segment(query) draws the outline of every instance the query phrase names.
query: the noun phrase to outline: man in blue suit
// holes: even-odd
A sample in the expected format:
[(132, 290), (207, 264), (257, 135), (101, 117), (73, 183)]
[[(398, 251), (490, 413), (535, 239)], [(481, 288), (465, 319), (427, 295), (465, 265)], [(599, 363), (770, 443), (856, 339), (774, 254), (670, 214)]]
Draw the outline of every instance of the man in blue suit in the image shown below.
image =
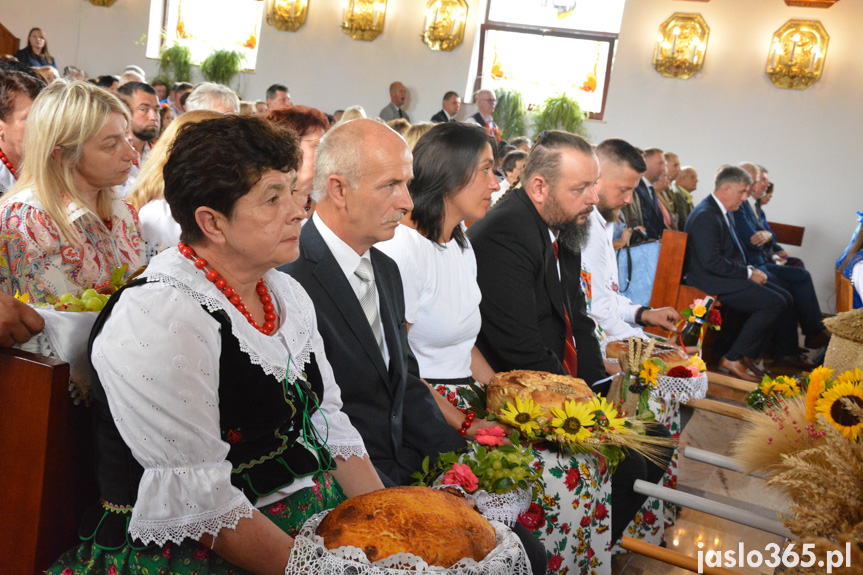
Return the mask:
[[(804, 268), (785, 265), (785, 260), (774, 251), (772, 247), (775, 243), (772, 232), (765, 229), (749, 201), (745, 201), (734, 215), (736, 231), (746, 251), (748, 262), (766, 273), (769, 281), (791, 294), (795, 312), (805, 339), (804, 345), (808, 348), (816, 349), (828, 345), (829, 335), (825, 329), (814, 286), (809, 272)], [(745, 161), (739, 165), (749, 174), (753, 181), (749, 189), (749, 197), (758, 201), (766, 191), (766, 181), (757, 165)], [(796, 324), (794, 330), (796, 336)]]
[(635, 190), (640, 206), (643, 225), (649, 239), (661, 239), (665, 225), (654, 184), (659, 181), (667, 166), (662, 150), (655, 148), (651, 148), (644, 151), (644, 158), (647, 168)]
[(775, 354), (783, 358), (792, 358), (797, 356), (796, 320), (790, 309), (790, 294), (769, 282), (764, 272), (749, 264), (743, 245), (736, 232), (733, 215), (747, 198), (752, 179), (746, 171), (736, 166), (724, 166), (717, 172), (713, 193), (702, 201), (689, 216), (685, 228), (688, 235), (685, 282), (719, 298), (725, 308), (747, 314), (748, 318), (728, 352), (720, 361), (719, 368), (743, 379), (754, 382), (760, 381), (762, 373), (754, 364), (760, 353), (764, 341), (771, 339), (771, 335), (776, 329)]

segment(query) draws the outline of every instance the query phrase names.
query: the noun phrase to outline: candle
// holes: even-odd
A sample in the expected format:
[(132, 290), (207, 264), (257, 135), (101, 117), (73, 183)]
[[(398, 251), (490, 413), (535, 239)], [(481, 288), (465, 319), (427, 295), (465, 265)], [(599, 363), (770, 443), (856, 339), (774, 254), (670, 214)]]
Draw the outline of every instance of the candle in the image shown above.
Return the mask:
[(815, 46), (812, 51), (810, 59), (809, 74), (813, 73), (816, 62), (820, 54), (819, 47)]
[(697, 60), (698, 56), (698, 52), (700, 45), (700, 40), (697, 38), (695, 38), (692, 43), (693, 44), (692, 55), (692, 64), (695, 64)]
[(779, 54), (781, 50), (781, 45), (778, 39), (775, 39), (771, 50), (771, 61), (770, 68), (775, 69), (777, 63), (777, 59)]
[(789, 60), (789, 64), (794, 62), (796, 47), (800, 40), (800, 36), (798, 32), (792, 38), (792, 47), (790, 56)]
[(293, 0), (291, 0), (290, 7), (290, 17), (293, 19), (295, 16), (295, 1)]
[(344, 22), (347, 18), (347, 13), (349, 2), (351, 0), (343, 0), (342, 6), (343, 10), (343, 14), (342, 21)]
[(675, 27), (673, 30), (673, 39), (671, 48), (671, 52), (670, 56), (673, 58), (675, 57), (676, 47), (677, 41), (680, 31), (679, 27)]
[(657, 36), (654, 53), (654, 60), (658, 60), (660, 58), (661, 52), (661, 47), (663, 39), (663, 37), (661, 33), (657, 35)]

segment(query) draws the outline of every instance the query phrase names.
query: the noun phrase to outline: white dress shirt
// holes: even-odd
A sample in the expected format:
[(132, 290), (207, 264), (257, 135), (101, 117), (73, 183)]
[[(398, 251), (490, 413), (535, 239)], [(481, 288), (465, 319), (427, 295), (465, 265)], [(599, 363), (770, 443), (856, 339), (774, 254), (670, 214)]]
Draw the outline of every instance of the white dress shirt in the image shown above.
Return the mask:
[[(360, 256), (327, 226), (316, 211), (312, 217), (321, 236), (348, 280), (358, 300), (360, 300), (363, 282), (355, 273), (362, 259), (370, 259), (369, 249)], [(382, 349), (385, 365), (389, 366), (389, 356), (386, 341), (386, 335), (381, 325), (382, 341)], [(378, 296), (377, 301), (378, 315), (380, 319), (380, 300), (379, 291), (377, 291)]]
[(643, 330), (635, 324), (635, 316), (639, 306), (619, 293), (618, 267), (613, 244), (614, 222), (608, 222), (595, 208), (589, 215), (590, 230), (587, 244), (582, 251), (582, 266), (591, 275), (592, 300), (588, 310), (589, 315), (595, 320), (601, 330), (603, 339), (608, 341), (631, 337), (645, 337)]

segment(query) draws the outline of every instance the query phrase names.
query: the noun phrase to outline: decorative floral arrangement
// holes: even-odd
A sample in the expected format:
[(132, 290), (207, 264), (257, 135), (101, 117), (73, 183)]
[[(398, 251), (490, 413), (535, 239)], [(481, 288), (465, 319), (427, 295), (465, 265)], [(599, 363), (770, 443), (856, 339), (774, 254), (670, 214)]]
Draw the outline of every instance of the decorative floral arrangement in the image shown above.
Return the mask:
[[(752, 408), (758, 410), (763, 410), (770, 406), (776, 406), (779, 399), (795, 397), (801, 394), (801, 383), (793, 377), (784, 375), (773, 378), (765, 375), (756, 389), (749, 393), (746, 399), (747, 404)], [(802, 388), (805, 389), (805, 383)]]
[(666, 373), (667, 367), (664, 361), (658, 358), (651, 357), (657, 340), (651, 338), (645, 347), (644, 341), (639, 338), (630, 337), (629, 342), (627, 361), (622, 363), (623, 375), (621, 390), (621, 400), (626, 401), (629, 392), (639, 395), (636, 413), (640, 419), (651, 420), (656, 417), (648, 408), (648, 402), (650, 395), (650, 390), (658, 386), (658, 377)]
[[(863, 483), (863, 373), (859, 368), (847, 370), (836, 377), (834, 369), (819, 367), (798, 382), (790, 378), (765, 381), (759, 387), (768, 398), (761, 410), (753, 410), (748, 417), (749, 425), (733, 447), (734, 456), (747, 472), (758, 472), (766, 475), (770, 485), (783, 491), (791, 500), (790, 513), (783, 517), (783, 522), (799, 540), (815, 544), (815, 555), (822, 558), (830, 550), (845, 547), (844, 542), (856, 543), (851, 546), (858, 560), (863, 539), (863, 509), (860, 505)], [(824, 570), (813, 567), (800, 573), (818, 573)]]
[(530, 445), (521, 445), (518, 441), (518, 433), (514, 432), (509, 436), (510, 444), (504, 444), (505, 435), (501, 426), (477, 430), (476, 442), (471, 442), (466, 451), (441, 454), (433, 467), (428, 456), (423, 460), (421, 472), (415, 472), (412, 476), (415, 481), (414, 485), (431, 486), (440, 483), (459, 486), (470, 495), (482, 489), (488, 493), (503, 494), (518, 489), (527, 489), (542, 475), (542, 466), (535, 464), (535, 458)]
[(495, 419), (514, 427), (526, 441), (547, 441), (562, 448), (578, 452), (593, 452), (601, 454), (613, 469), (623, 458), (623, 448), (633, 449), (653, 460), (658, 448), (667, 444), (665, 440), (644, 435), (643, 424), (627, 416), (615, 405), (599, 394), (587, 402), (567, 400), (562, 408), (551, 408), (546, 414), (531, 398), (515, 397), (515, 403), (506, 402), (500, 412), (494, 415)]
[[(704, 327), (718, 331), (721, 329), (722, 319), (720, 312), (716, 309), (709, 302), (705, 305), (705, 299), (696, 299), (690, 306), (680, 311), (680, 314), (683, 318), (677, 326), (679, 342), (683, 346), (697, 346), (700, 350), (702, 346), (704, 335)], [(684, 324), (692, 324), (697, 322), (702, 328), (691, 332), (687, 338), (685, 332)], [(708, 304), (712, 307), (708, 309)]]

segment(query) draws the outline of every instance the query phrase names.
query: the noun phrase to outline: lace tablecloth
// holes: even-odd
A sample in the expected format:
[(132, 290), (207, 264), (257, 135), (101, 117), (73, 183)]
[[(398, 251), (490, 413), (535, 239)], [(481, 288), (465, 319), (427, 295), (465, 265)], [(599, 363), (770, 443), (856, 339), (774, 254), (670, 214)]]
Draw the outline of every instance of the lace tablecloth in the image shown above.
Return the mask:
[(315, 534), (318, 526), (330, 510), (315, 515), (304, 524), (296, 537), (291, 556), (285, 571), (286, 575), (306, 575), (310, 573), (317, 575), (415, 575), (420, 572), (454, 575), (531, 575), (529, 561), (518, 537), (502, 523), (492, 521), (496, 536), (497, 546), (479, 563), (471, 559), (464, 559), (450, 568), (430, 566), (420, 558), (410, 554), (400, 553), (371, 564), (362, 550), (352, 547), (345, 547), (329, 550), (324, 547), (322, 538)]

